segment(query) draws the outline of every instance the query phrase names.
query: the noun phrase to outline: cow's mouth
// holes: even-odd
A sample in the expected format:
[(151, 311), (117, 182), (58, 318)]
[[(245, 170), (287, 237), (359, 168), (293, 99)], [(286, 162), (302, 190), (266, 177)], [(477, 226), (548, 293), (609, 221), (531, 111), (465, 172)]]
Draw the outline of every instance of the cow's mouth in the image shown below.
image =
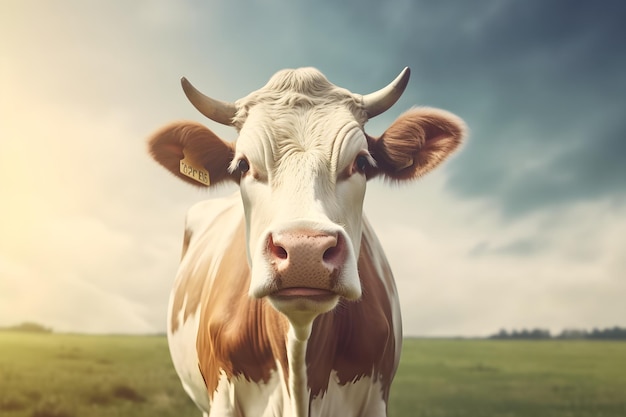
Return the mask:
[(291, 287), (281, 289), (270, 294), (272, 298), (285, 301), (295, 299), (305, 298), (314, 301), (329, 301), (339, 295), (332, 291), (318, 288), (302, 287)]
[(340, 294), (327, 289), (304, 287), (286, 287), (270, 293), (268, 297), (270, 302), (276, 310), (284, 314), (291, 320), (302, 320), (305, 316), (307, 320), (311, 320), (318, 315), (333, 310), (339, 301)]

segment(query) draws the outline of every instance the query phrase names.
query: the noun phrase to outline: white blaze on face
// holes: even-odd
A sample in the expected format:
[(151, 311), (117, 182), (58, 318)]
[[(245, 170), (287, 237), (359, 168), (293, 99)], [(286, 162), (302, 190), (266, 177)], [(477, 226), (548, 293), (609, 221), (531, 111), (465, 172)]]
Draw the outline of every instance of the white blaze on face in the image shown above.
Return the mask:
[[(366, 177), (354, 167), (357, 156), (363, 155), (372, 163), (363, 129), (349, 111), (338, 106), (321, 109), (289, 109), (276, 116), (276, 110), (270, 111), (258, 104), (250, 112), (238, 139), (232, 168), (236, 168), (242, 159), (249, 170), (242, 175), (240, 186), (246, 218), (247, 232), (247, 249), (252, 271), (250, 294), (255, 297), (264, 297), (280, 289), (281, 285), (311, 287), (330, 290), (349, 299), (359, 299), (361, 291), (356, 264), (361, 235), (362, 208), (366, 185)], [(294, 247), (315, 252), (316, 245), (327, 245), (320, 248), (325, 261), (340, 263), (339, 272), (331, 276), (330, 282), (324, 283), (325, 278), (313, 277), (308, 282), (306, 277), (287, 279), (299, 281), (291, 284), (280, 281), (283, 277), (268, 253), (268, 246), (279, 247), (283, 241), (293, 241), (296, 233), (305, 244), (292, 243)], [(306, 257), (310, 254), (301, 255), (293, 248), (293, 262)], [(333, 258), (330, 247), (340, 247), (341, 254)], [(321, 240), (334, 238), (336, 242), (326, 244)], [(311, 253), (312, 258), (320, 254)], [(336, 298), (330, 307), (336, 304)]]

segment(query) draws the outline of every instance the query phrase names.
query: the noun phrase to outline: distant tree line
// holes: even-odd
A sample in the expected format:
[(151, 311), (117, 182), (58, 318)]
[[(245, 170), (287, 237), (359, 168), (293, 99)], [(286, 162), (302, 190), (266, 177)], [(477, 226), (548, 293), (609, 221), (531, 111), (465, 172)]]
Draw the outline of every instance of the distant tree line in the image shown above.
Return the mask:
[[(506, 329), (502, 329), (497, 333), (487, 337), (488, 339), (507, 340), (578, 340), (582, 339), (593, 340), (626, 340), (626, 328), (616, 327), (602, 329), (594, 328), (591, 331), (578, 329), (566, 329), (553, 336), (549, 330), (537, 328), (507, 331)], [(11, 331), (35, 333), (52, 333), (53, 329), (34, 322), (24, 322), (17, 325), (5, 327), (0, 327), (0, 331)]]
[(0, 330), (5, 331), (30, 332), (31, 333), (51, 333), (52, 329), (44, 326), (40, 324), (32, 322), (24, 322), (17, 325), (6, 327), (0, 327)]
[(541, 329), (535, 329), (529, 330), (525, 329), (508, 331), (504, 329), (495, 334), (488, 337), (489, 339), (520, 340), (541, 340), (552, 339), (571, 340), (580, 339), (603, 340), (626, 340), (626, 328), (616, 327), (601, 329), (594, 328), (591, 331), (578, 329), (566, 329), (556, 335), (552, 335), (549, 330)]

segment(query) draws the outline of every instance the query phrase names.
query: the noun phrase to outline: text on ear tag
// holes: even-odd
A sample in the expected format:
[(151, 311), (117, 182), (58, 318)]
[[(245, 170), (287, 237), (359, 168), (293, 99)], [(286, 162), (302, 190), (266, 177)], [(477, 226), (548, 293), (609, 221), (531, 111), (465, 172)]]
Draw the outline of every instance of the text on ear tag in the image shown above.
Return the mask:
[(193, 162), (185, 155), (183, 159), (180, 162), (180, 172), (184, 175), (195, 180), (196, 181), (207, 186), (211, 185), (210, 184), (210, 179), (209, 172), (204, 168), (199, 166)]

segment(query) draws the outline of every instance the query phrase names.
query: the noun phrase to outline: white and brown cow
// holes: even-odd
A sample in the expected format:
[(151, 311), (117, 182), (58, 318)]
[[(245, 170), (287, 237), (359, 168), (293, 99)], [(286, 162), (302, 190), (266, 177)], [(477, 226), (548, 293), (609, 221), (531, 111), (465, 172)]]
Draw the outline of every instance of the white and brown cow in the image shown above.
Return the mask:
[(235, 143), (225, 142), (200, 123), (177, 122), (155, 133), (148, 143), (152, 156), (175, 175), (196, 185), (212, 187), (225, 181), (239, 184), (239, 192), (229, 198), (208, 200), (192, 207), (187, 216), (182, 258), (169, 305), (168, 336), (173, 361), (184, 388), (206, 416), (386, 416), (390, 386), (398, 365), (402, 339), (399, 302), (392, 274), (377, 238), (361, 212), (367, 180), (378, 176), (395, 181), (413, 180), (437, 166), (460, 144), (465, 130), (462, 120), (446, 111), (430, 108), (415, 108), (403, 114), (379, 137), (368, 136), (363, 129), (367, 120), (389, 109), (401, 95), (409, 79), (408, 67), (389, 86), (369, 95), (357, 95), (331, 84), (318, 70), (307, 68), (277, 72), (263, 88), (231, 104), (206, 97), (183, 78), (183, 88), (190, 101), (204, 115), (217, 122), (233, 126), (240, 133)]

